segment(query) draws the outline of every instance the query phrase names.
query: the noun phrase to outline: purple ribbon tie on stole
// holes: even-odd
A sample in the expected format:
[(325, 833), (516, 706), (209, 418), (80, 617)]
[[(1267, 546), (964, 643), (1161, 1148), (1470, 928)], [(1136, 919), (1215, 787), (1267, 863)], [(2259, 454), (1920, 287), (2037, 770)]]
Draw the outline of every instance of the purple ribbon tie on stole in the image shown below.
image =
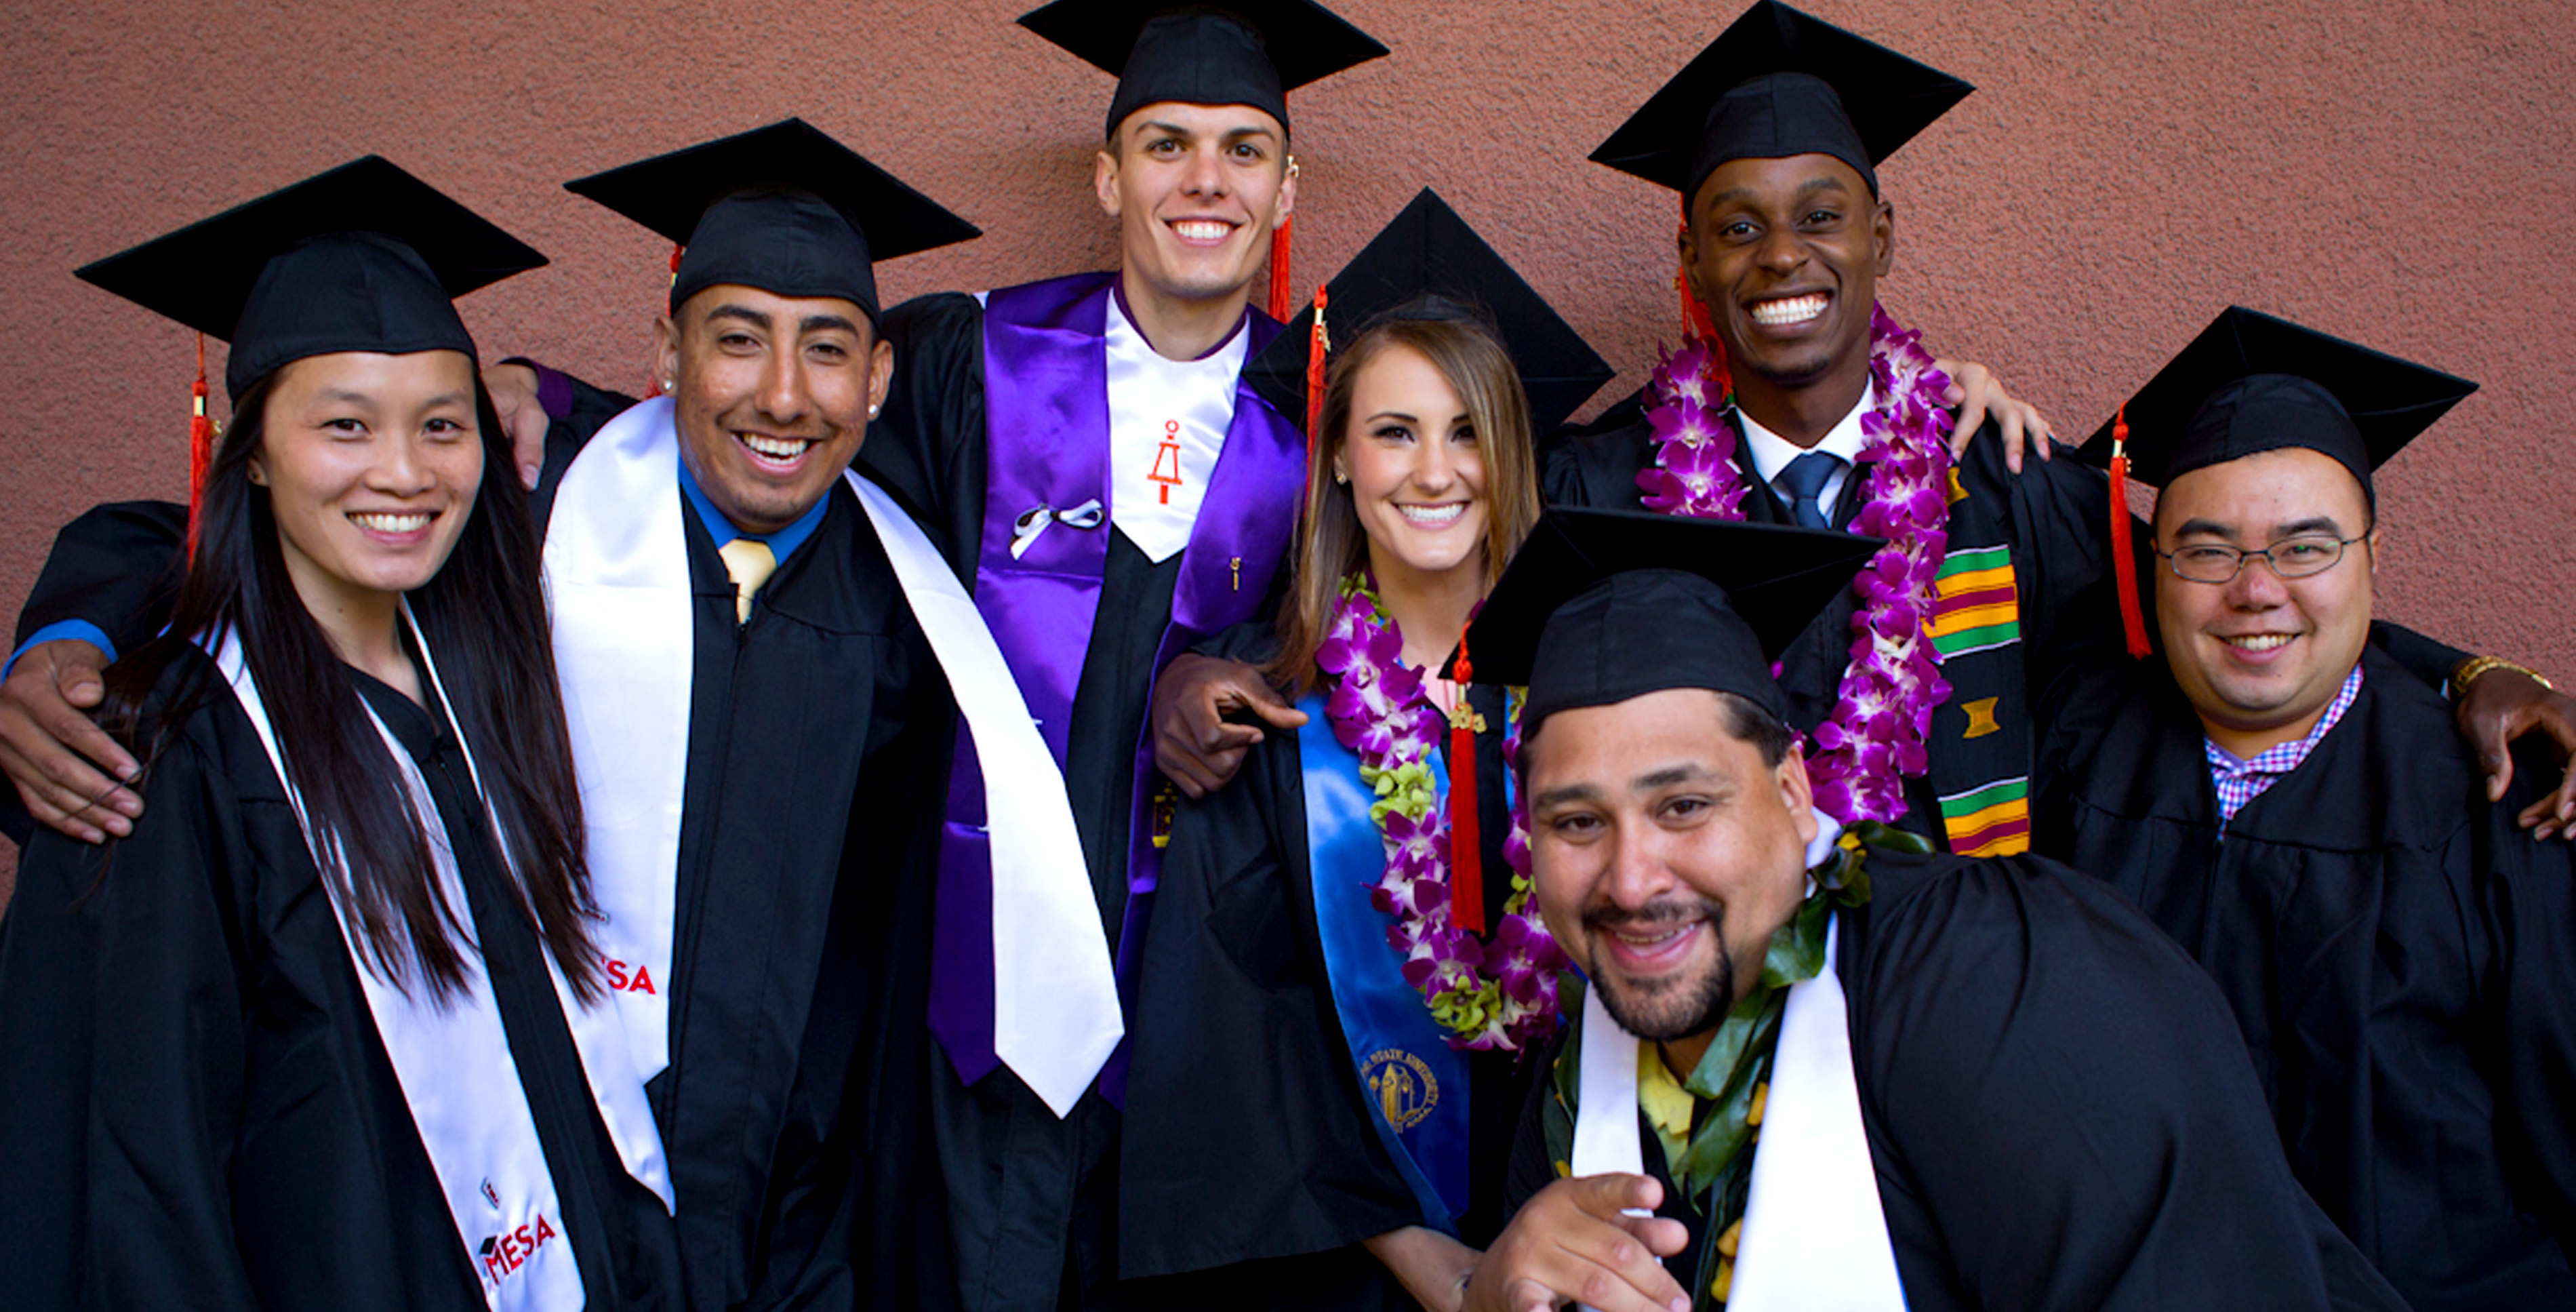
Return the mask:
[[(988, 482), (974, 596), (1057, 763), (1066, 763), (1070, 710), (1095, 621), (1108, 539), (1099, 531), (1051, 531), (1024, 540), (1014, 557), (1015, 525), (1029, 508), (1110, 504), (1105, 329), (1115, 274), (1087, 274), (994, 291), (986, 300), (985, 345)], [(1285, 556), (1304, 479), (1304, 436), (1239, 382), (1234, 417), (1184, 554), (1170, 622), (1157, 649), (1156, 672), (1177, 653), (1256, 612)], [(991, 868), (980, 767), (961, 724), (940, 851), (929, 1022), (963, 1082), (973, 1085), (995, 1067)], [(1127, 904), (1116, 958), (1122, 1004), (1132, 1017), (1135, 960), (1159, 867), (1151, 816), (1155, 778), (1150, 736), (1140, 724), (1134, 766)], [(1100, 1077), (1103, 1094), (1122, 1102), (1127, 1050), (1123, 1042)], [(1248, 353), (1255, 355), (1280, 327), (1254, 313)]]

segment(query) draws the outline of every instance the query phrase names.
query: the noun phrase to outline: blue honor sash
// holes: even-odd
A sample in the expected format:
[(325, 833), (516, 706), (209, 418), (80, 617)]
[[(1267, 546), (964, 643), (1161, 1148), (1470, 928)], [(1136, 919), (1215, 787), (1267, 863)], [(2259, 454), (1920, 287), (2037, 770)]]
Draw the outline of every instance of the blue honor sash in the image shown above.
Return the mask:
[[(1332, 996), (1375, 1129), (1432, 1223), (1449, 1226), (1467, 1207), (1470, 1106), (1466, 1055), (1450, 1047), (1446, 1031), (1431, 1015), (1420, 992), (1407, 982), (1388, 938), (1393, 923), (1370, 899), (1387, 865), (1383, 838), (1369, 814), (1375, 793), (1360, 781), (1360, 759), (1334, 737), (1321, 694), (1300, 701), (1309, 719), (1298, 732), (1313, 898)], [(1444, 763), (1436, 751), (1428, 760), (1439, 796), (1448, 791)]]

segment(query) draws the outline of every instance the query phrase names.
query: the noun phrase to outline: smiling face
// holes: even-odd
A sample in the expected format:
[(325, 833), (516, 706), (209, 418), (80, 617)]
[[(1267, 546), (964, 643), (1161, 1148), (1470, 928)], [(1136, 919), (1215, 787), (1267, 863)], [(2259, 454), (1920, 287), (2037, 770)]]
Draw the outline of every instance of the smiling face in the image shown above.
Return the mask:
[(2197, 582), (2156, 570), (2157, 618), (2169, 666), (2215, 742), (2242, 758), (2308, 734), (2333, 699), (2367, 644), (2379, 545), (2359, 480), (2335, 460), (2315, 451), (2288, 447), (2186, 472), (2161, 491), (2157, 505), (2157, 549), (2167, 554), (2194, 546), (2221, 545), (2244, 550), (2321, 550), (2328, 541), (2360, 537), (2330, 568), (2308, 577), (2284, 580), (2262, 561), (2251, 561), (2228, 583)]
[(1535, 891), (1549, 931), (1590, 978), (1614, 1018), (1639, 1037), (1673, 1045), (1704, 1038), (1757, 981), (1770, 938), (1791, 919), (1804, 894), (1804, 848), (1817, 832), (1804, 765), (1793, 749), (1771, 766), (1730, 703), (1714, 692), (1677, 688), (1611, 705), (1561, 711), (1547, 717), (1524, 745)]
[(335, 353), (295, 360), (275, 373), (260, 419), (260, 447), (246, 462), (249, 481), (266, 489), (288, 572), (307, 607), (330, 628), (338, 615), (382, 611), (394, 596), (423, 585), (444, 565), (470, 515), (485, 467), (472, 361), (460, 351), (430, 351), (409, 354)]
[(1869, 335), (1876, 281), (1893, 261), (1893, 208), (1873, 197), (1857, 170), (1830, 155), (1811, 154), (1772, 159), (1728, 160), (1709, 175), (1694, 198), (1679, 250), (1691, 291), (1710, 309), (1739, 386), (1750, 389), (1748, 408), (1763, 390), (1840, 384), (1857, 395), (1867, 375)]
[(1398, 570), (1426, 580), (1470, 568), (1482, 580), (1489, 515), (1485, 464), (1473, 417), (1448, 379), (1423, 352), (1399, 343), (1372, 354), (1353, 381), (1351, 414), (1333, 465), (1347, 479), (1359, 522), (1367, 539), (1372, 567), (1382, 580)]
[(1295, 183), (1287, 171), (1285, 131), (1269, 113), (1246, 106), (1209, 106), (1167, 102), (1142, 106), (1120, 123), (1112, 143), (1096, 157), (1095, 186), (1101, 206), (1120, 223), (1122, 261), (1132, 296), (1141, 292), (1184, 302), (1247, 298), (1267, 259), (1270, 235), (1294, 207)]
[(744, 286), (716, 285), (694, 294), (673, 318), (660, 320), (660, 375), (672, 388), (681, 453), (693, 478), (720, 512), (747, 534), (766, 534), (788, 527), (820, 501), (857, 452), (869, 419), (884, 399), (892, 368), (891, 347), (877, 339), (865, 314), (851, 301), (829, 298), (787, 298)]

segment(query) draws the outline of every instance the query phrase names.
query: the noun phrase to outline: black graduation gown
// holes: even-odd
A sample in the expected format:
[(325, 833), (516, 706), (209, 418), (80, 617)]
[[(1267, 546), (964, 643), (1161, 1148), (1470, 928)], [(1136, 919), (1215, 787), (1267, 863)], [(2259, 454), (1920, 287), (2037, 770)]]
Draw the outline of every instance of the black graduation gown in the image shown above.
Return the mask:
[[(1108, 1288), (1117, 1276), (1118, 1113), (1093, 1089), (1061, 1121), (1005, 1066), (967, 1088), (934, 1043), (932, 1091), (949, 1194), (950, 1227), (968, 1309), (1123, 1304), (1140, 1295)], [(952, 567), (972, 588), (981, 548), (989, 455), (986, 439), (982, 306), (969, 296), (938, 293), (889, 309), (883, 325), (898, 362), (889, 401), (859, 453), (858, 464), (912, 509), (944, 544)], [(1125, 912), (1134, 759), (1145, 728), (1158, 649), (1169, 620), (1183, 555), (1155, 564), (1112, 525), (1093, 630), (1075, 692), (1064, 774), (1100, 913), (1114, 952)]]
[[(2418, 1309), (2576, 1306), (2576, 873), (2567, 845), (2532, 841), (2511, 820), (2533, 792), (2492, 806), (2445, 703), (2379, 652), (2366, 650), (2358, 698), (2300, 766), (2239, 810), (2221, 837), (2201, 725), (2160, 658), (2102, 666), (2051, 698), (2054, 726), (2045, 752), (2039, 841), (2131, 898), (2208, 969), (2233, 1007), (2290, 1162), (2315, 1198)], [(2549, 776), (2536, 758), (2517, 771), (2518, 782)]]
[[(1180, 805), (1142, 960), (1122, 1172), (1121, 1253), (1129, 1269), (1172, 1271), (1239, 1263), (1229, 1274), (1279, 1306), (1414, 1306), (1398, 1284), (1361, 1249), (1350, 1247), (1370, 1278), (1357, 1284), (1301, 1283), (1267, 1274), (1246, 1258), (1322, 1252), (1409, 1225), (1430, 1224), (1378, 1138), (1336, 1011), (1317, 928), (1298, 735), (1273, 731), (1247, 753), (1243, 769), (1226, 789)], [(1504, 1219), (1503, 1180), (1521, 1103), (1540, 1063), (1503, 1053), (1469, 1054), (1470, 1209), (1458, 1229), (1471, 1246), (1489, 1243)], [(1502, 689), (1477, 685), (1470, 698), (1488, 725), (1476, 757), (1488, 924), (1498, 923), (1511, 886), (1501, 849), (1509, 821), (1501, 747), (1505, 723)]]
[[(2116, 647), (2120, 640), (2107, 524), (2107, 482), (2099, 471), (2072, 460), (2027, 460), (2018, 475), (2004, 464), (1999, 433), (1990, 420), (1954, 467), (1959, 487), (1978, 500), (1977, 510), (2010, 552), (2019, 592), (2019, 667), (2028, 687), (2042, 686), (2054, 670)], [(1554, 434), (1540, 452), (1542, 492), (1550, 504), (1637, 509), (1642, 495), (1634, 479), (1654, 462), (1655, 444), (1644, 417), (1641, 391), (1586, 425)], [(1967, 714), (1959, 704), (1969, 694), (1956, 694), (1934, 714), (1931, 737), (1961, 742), (1980, 738), (1975, 750), (1995, 763), (1976, 777), (1944, 779), (1940, 767), (1906, 780), (1907, 815), (1898, 823), (1948, 847), (1938, 796), (1963, 792), (2026, 770), (2032, 731), (2027, 716), (1992, 709), (1983, 721)], [(1849, 660), (1857, 593), (1839, 593), (1781, 654), (1779, 679), (1795, 730), (1808, 733), (1832, 713)], [(1758, 474), (1740, 437), (1735, 463), (1748, 489), (1741, 506), (1747, 522), (1793, 524), (1792, 511)], [(1848, 527), (1859, 514), (1867, 468), (1855, 468), (1842, 484), (1832, 518), (1835, 525)], [(1951, 549), (1997, 544), (1958, 540), (1970, 507), (1954, 504)]]
[[(2028, 857), (1982, 860), (1870, 850), (1871, 902), (1842, 918), (1836, 969), (1846, 992), (1856, 1082), (1881, 1200), (1907, 1302), (1917, 1312), (1957, 1309), (2399, 1308), (2403, 1305), (2300, 1189), (2283, 1162), (2223, 1000), (2184, 954), (2112, 891), (2055, 863)], [(1541, 1127), (1542, 1085), (1526, 1108), (1511, 1168), (1515, 1209), (1555, 1178)], [(1696, 1253), (1703, 1220), (1679, 1200), (1643, 1119), (1648, 1168), (1666, 1183), (1664, 1214), (1690, 1227)], [(1715, 1273), (1687, 1273), (1686, 1288)]]
[[(149, 810), (131, 837), (96, 849), (45, 831), (24, 851), (14, 900), (0, 930), (0, 1193), (16, 1201), (0, 1249), (0, 1283), (17, 1307), (482, 1308), (481, 1290), (395, 1076), (300, 827), (248, 717), (201, 653), (182, 652), (154, 694), (153, 710), (171, 707), (185, 677), (201, 677), (210, 692), (152, 758), (144, 788)], [(627, 1174), (600, 1120), (533, 928), (510, 899), (506, 874), (449, 726), (385, 686), (356, 675), (366, 697), (421, 769), (457, 853), (468, 906), (592, 1308), (684, 1307), (673, 1224), (658, 1198)]]
[[(947, 1306), (950, 1281), (932, 1215), (939, 1184), (925, 1144), (927, 917), (954, 716), (944, 682), (855, 497), (836, 485), (823, 521), (762, 588), (748, 623), (736, 623), (735, 590), (703, 525), (675, 485), (690, 555), (696, 649), (674, 949), (671, 1066), (648, 1086), (671, 1160), (692, 1306)], [(157, 629), (185, 518), (183, 506), (103, 506), (66, 527), (19, 627), (83, 617), (115, 636)], [(552, 426), (535, 506), (549, 511), (556, 482), (595, 429), (624, 408), (621, 397), (576, 385), (573, 416)]]

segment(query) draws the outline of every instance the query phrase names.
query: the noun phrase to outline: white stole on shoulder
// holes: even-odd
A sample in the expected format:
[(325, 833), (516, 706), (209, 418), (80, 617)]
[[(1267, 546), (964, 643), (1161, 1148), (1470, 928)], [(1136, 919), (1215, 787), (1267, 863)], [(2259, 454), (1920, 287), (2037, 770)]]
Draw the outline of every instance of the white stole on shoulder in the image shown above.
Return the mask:
[[(1815, 978), (1791, 986), (1773, 1063), (1727, 1304), (1729, 1312), (1881, 1312), (1906, 1306), (1859, 1105), (1844, 995), (1836, 971), (1839, 917), (1828, 928), (1824, 965)], [(1644, 1170), (1636, 1071), (1640, 1041), (1611, 1018), (1595, 989), (1587, 989), (1579, 1062), (1579, 1097), (1571, 1169), (1575, 1176)], [(1818, 812), (1819, 834), (1806, 853), (1810, 869), (1828, 857), (1841, 832), (1837, 822)]]
[(654, 397), (620, 414), (594, 435), (558, 483), (543, 554), (556, 660), (582, 798), (593, 891), (603, 916), (597, 935), (639, 1078), (649, 1081), (668, 1065), (668, 1003), (675, 915), (677, 860), (685, 788), (694, 652), (691, 583), (683, 525), (672, 401)]
[[(617, 962), (611, 980), (644, 1079), (668, 1066), (668, 986), (674, 943), (678, 843), (686, 778), (694, 646), (691, 587), (678, 484), (678, 439), (671, 400), (654, 397), (619, 415), (593, 437), (559, 483), (544, 550), (557, 658), (583, 796), (595, 893), (607, 918), (598, 937)], [(996, 1039), (1044, 1056), (1030, 1085), (1063, 1115), (1124, 1033), (1113, 970), (1064, 783), (991, 632), (942, 554), (888, 495), (852, 470), (844, 476), (890, 558), (898, 585), (938, 661), (975, 743), (987, 795), (995, 879), (995, 957), (1049, 984), (1035, 996), (997, 996)], [(1082, 1071), (1059, 1081), (1043, 1071)]]
[(972, 738), (985, 791), (991, 859), (993, 960), (1004, 964), (995, 981), (994, 1050), (1060, 1118), (1067, 1116), (1123, 1038), (1123, 1016), (1111, 955), (1061, 772), (997, 643), (972, 599), (933, 543), (889, 495), (853, 472), (848, 479), (887, 553), (897, 580), (941, 667)]
[[(477, 942), (464, 945), (465, 986), (459, 994), (436, 1001), (421, 978), (408, 993), (379, 972), (359, 945), (353, 917), (327, 877), (323, 882), (381, 1040), (489, 1309), (578, 1309), (585, 1303), (582, 1281), (556, 1190)], [(582, 1006), (548, 951), (548, 973), (582, 1061), (593, 1099), (627, 1170), (670, 1207), (673, 1198), (660, 1138), (620, 1028), (605, 1009)], [(336, 867), (340, 852), (331, 835), (317, 835), (281, 757), (275, 733), (234, 634), (207, 645), (257, 734), (299, 822), (318, 872)], [(471, 924), (451, 839), (418, 766), (370, 707), (362, 705), (400, 772), (407, 801), (421, 825), (443, 899)], [(401, 611), (421, 651), (425, 688), (458, 726), (427, 645), (406, 602)], [(496, 843), (504, 840), (460, 725), (456, 733)]]

